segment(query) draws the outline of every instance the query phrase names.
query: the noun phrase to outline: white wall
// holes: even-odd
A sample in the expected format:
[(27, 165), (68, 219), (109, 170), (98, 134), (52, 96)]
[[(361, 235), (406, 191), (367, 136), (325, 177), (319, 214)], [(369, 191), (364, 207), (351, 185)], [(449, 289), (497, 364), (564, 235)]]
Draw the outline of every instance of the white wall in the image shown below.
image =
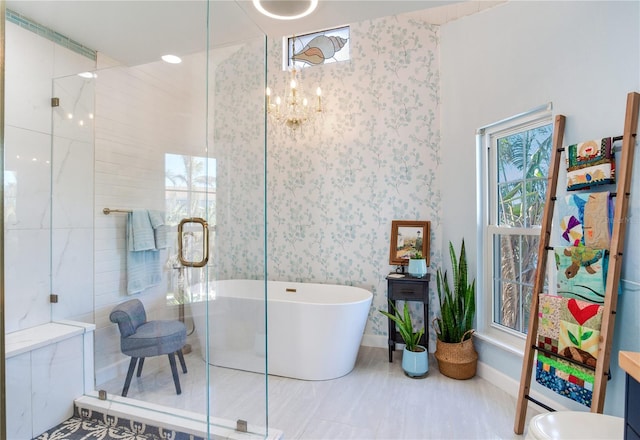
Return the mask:
[[(640, 91), (640, 5), (636, 2), (540, 2), (514, 1), (481, 13), (444, 25), (441, 32), (442, 126), (442, 165), (438, 183), (442, 189), (443, 243), (459, 241), (464, 235), (472, 261), (478, 246), (476, 231), (476, 187), (475, 130), (482, 126), (528, 110), (551, 101), (555, 113), (567, 116), (564, 140), (566, 144), (605, 136), (622, 134), (627, 92)], [(637, 285), (623, 283), (624, 292), (619, 301), (611, 368), (614, 379), (608, 383), (605, 413), (619, 415), (623, 414), (623, 372), (617, 365), (618, 349), (640, 351), (638, 316), (640, 312), (640, 298)], [(635, 245), (640, 237), (638, 214), (640, 176), (636, 160), (631, 199), (631, 204), (623, 278), (638, 282), (638, 252)], [(481, 361), (519, 382), (521, 357), (510, 354), (487, 342), (477, 341)]]

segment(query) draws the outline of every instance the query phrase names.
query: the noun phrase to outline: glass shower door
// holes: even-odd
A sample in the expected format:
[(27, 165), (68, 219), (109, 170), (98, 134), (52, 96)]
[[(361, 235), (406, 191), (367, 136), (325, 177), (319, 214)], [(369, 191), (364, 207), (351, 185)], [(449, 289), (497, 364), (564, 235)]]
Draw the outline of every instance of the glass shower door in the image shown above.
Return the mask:
[[(88, 382), (96, 385), (85, 392), (96, 412), (116, 410), (120, 419), (135, 421), (143, 408), (154, 410), (160, 425), (176, 415), (178, 420), (169, 427), (178, 431), (195, 422), (204, 438), (230, 430), (246, 431), (260, 438), (267, 436), (266, 314), (266, 290), (264, 281), (255, 290), (249, 319), (232, 291), (223, 287), (228, 280), (265, 280), (265, 169), (264, 102), (265, 40), (257, 28), (247, 33), (254, 36), (236, 44), (225, 39), (223, 47), (218, 47), (217, 24), (234, 14), (245, 14), (236, 2), (77, 2), (75, 13), (93, 20), (97, 14), (110, 21), (109, 28), (120, 30), (132, 46), (147, 46), (151, 52), (127, 60), (114, 53), (98, 52), (95, 68), (53, 80), (54, 95), (72, 88), (77, 98), (60, 99), (61, 107), (53, 109), (52, 178), (53, 201), (51, 282), (54, 289), (78, 299), (51, 307), (54, 320), (75, 320), (95, 324), (93, 371), (88, 373)], [(181, 393), (177, 395), (166, 355), (146, 358), (140, 375), (134, 374), (126, 397), (121, 396), (130, 358), (121, 352), (119, 328), (108, 317), (115, 306), (133, 298), (142, 300), (149, 320), (180, 320), (187, 328), (187, 343), (182, 350), (188, 373), (177, 367)], [(157, 279), (141, 290), (131, 291), (129, 278), (131, 254), (128, 219), (135, 210), (161, 214), (166, 242), (152, 250)], [(258, 363), (220, 364), (220, 355), (234, 348), (238, 334), (248, 341)], [(117, 20), (138, 18), (155, 22), (163, 34), (164, 47)], [(61, 140), (69, 139), (70, 120), (83, 143), (72, 151)], [(158, 59), (160, 55), (169, 53), (181, 56), (182, 63), (172, 65)], [(121, 9), (119, 14), (106, 13), (112, 4)], [(194, 33), (201, 42), (183, 44), (185, 38), (194, 40)], [(222, 323), (221, 317), (235, 324), (231, 328)], [(80, 125), (79, 110), (87, 114)], [(68, 263), (61, 257), (65, 254), (74, 258)], [(185, 25), (197, 31), (184, 33)], [(57, 165), (65, 169), (57, 177)], [(237, 114), (244, 114), (238, 125)]]
[[(203, 340), (211, 381), (209, 416), (235, 421), (235, 429), (247, 431), (261, 437), (277, 434), (267, 431), (268, 426), (267, 325), (266, 252), (266, 130), (264, 112), (267, 41), (262, 31), (247, 19), (247, 15), (238, 2), (215, 2), (210, 2), (209, 73), (207, 77), (208, 103), (208, 154), (215, 159), (216, 194), (215, 199), (215, 221), (211, 240), (212, 248), (207, 308), (208, 334)], [(241, 41), (229, 41), (229, 23), (244, 23)]]
[(94, 160), (95, 77), (93, 73), (87, 71), (54, 79), (52, 90), (52, 96), (51, 179), (51, 293), (56, 298), (51, 307), (51, 320), (56, 321), (70, 320), (87, 323), (94, 323), (94, 290)]

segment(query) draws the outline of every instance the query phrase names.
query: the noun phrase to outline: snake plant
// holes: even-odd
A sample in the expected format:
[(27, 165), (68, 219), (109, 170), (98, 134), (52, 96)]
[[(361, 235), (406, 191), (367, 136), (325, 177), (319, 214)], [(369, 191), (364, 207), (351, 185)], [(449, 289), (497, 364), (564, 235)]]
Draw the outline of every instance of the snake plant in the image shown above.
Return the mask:
[(390, 306), (390, 310), (393, 310), (393, 314), (383, 310), (378, 310), (384, 315), (395, 322), (398, 330), (405, 344), (406, 349), (410, 351), (417, 352), (422, 350), (417, 348), (421, 338), (425, 331), (424, 327), (417, 331), (414, 331), (407, 302), (404, 303), (403, 314), (397, 309), (392, 301), (389, 301)]
[(449, 283), (446, 271), (437, 270), (437, 288), (440, 306), (440, 317), (436, 318), (434, 326), (439, 341), (450, 343), (461, 342), (463, 338), (467, 339), (471, 337), (475, 312), (475, 279), (469, 285), (468, 281), (465, 245), (463, 239), (458, 260), (453, 245), (449, 241), (449, 248), (453, 271), (452, 288)]

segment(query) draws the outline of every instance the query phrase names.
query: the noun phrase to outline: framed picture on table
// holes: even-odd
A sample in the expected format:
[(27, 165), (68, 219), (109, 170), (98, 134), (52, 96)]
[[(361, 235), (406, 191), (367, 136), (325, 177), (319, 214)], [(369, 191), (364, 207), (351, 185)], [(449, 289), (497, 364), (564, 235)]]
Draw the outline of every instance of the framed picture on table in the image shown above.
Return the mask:
[(389, 265), (408, 265), (410, 257), (420, 251), (428, 266), (430, 261), (430, 249), (429, 245), (430, 239), (430, 221), (406, 220), (393, 220), (391, 229), (390, 252)]

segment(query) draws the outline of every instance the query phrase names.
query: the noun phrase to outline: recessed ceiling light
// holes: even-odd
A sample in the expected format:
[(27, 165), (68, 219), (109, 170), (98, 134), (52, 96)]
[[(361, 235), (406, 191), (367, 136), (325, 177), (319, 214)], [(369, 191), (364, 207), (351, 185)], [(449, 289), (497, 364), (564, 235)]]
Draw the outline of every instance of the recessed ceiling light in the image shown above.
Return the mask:
[(88, 72), (83, 72), (78, 74), (80, 77), (89, 79), (92, 78), (97, 78), (97, 74), (90, 72), (86, 71)]
[(312, 13), (316, 8), (319, 0), (253, 0), (253, 4), (258, 11), (267, 16), (275, 19), (284, 20), (292, 20), (304, 17)]
[(171, 64), (178, 64), (182, 62), (181, 58), (177, 56), (173, 55), (164, 55), (160, 58), (164, 61)]

